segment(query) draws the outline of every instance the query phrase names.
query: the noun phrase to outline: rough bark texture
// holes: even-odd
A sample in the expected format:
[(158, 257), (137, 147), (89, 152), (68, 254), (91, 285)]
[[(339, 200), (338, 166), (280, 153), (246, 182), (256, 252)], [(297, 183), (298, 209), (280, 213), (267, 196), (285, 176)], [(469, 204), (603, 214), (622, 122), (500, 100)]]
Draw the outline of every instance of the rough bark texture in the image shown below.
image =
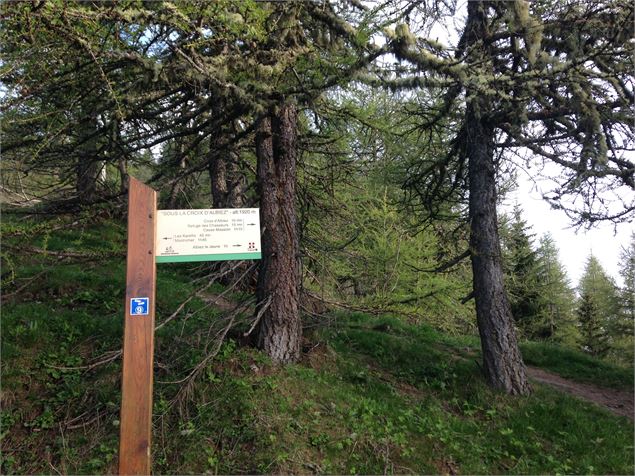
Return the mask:
[[(210, 182), (212, 208), (242, 208), (245, 202), (244, 196), (246, 188), (246, 178), (240, 169), (240, 158), (234, 147), (235, 134), (231, 127), (222, 126), (219, 131), (210, 138), (210, 146), (208, 170)], [(256, 272), (245, 275), (246, 270), (250, 266), (250, 262), (244, 262), (238, 265), (236, 263), (219, 261), (210, 263), (210, 269), (214, 272), (222, 275), (218, 282), (227, 285), (237, 284), (239, 289), (248, 290), (254, 290)]]
[(76, 190), (79, 201), (83, 204), (90, 204), (95, 201), (97, 193), (97, 179), (99, 175), (99, 165), (97, 161), (91, 161), (89, 156), (85, 155), (78, 163), (77, 168), (77, 175)]
[[(179, 206), (184, 200), (183, 196), (185, 192), (185, 183), (184, 178), (179, 179), (173, 184), (168, 200), (167, 207), (170, 209), (174, 209), (179, 208)], [(178, 166), (179, 172), (185, 170), (187, 166), (187, 156), (184, 155), (179, 162)], [(184, 148), (182, 144), (179, 144), (178, 151), (182, 155)]]
[[(227, 162), (225, 156), (212, 148), (211, 154), (212, 156), (210, 160), (208, 171), (209, 171), (213, 208), (227, 208), (227, 203), (228, 188), (227, 179)], [(212, 139), (212, 147), (216, 146), (214, 139)]]
[(229, 157), (230, 158), (228, 170), (228, 186), (227, 203), (229, 208), (238, 208), (244, 205), (247, 182), (245, 177), (239, 166), (238, 159), (235, 152), (230, 152)]
[(211, 143), (210, 160), (208, 169), (210, 180), (213, 208), (241, 208), (244, 204), (244, 194), (246, 186), (246, 181), (244, 176), (241, 172), (237, 155), (235, 151), (227, 148), (226, 143), (231, 142), (232, 139), (228, 132), (224, 135), (221, 135), (222, 139), (212, 138)]
[[(519, 350), (510, 305), (504, 287), (500, 243), (498, 231), (496, 207), (496, 182), (494, 156), (494, 128), (488, 124), (484, 112), (489, 110), (488, 99), (472, 91), (468, 93), (468, 107), (466, 113), (466, 145), (469, 162), (469, 206), (471, 229), (471, 255), (473, 274), (473, 284), (478, 326), (481, 340), (485, 376), (490, 385), (511, 394), (528, 394), (532, 391), (527, 381), (526, 369)], [(472, 45), (486, 36), (485, 6), (483, 2), (468, 2), (468, 43)]]
[(118, 167), (120, 175), (120, 193), (123, 194), (127, 193), (129, 188), (129, 177), (128, 172), (127, 161), (124, 157), (118, 160)]
[(262, 244), (262, 255), (257, 287), (257, 315), (262, 312), (257, 331), (256, 344), (262, 349), (277, 363), (289, 363), (299, 359), (301, 344), (301, 323), (299, 315), (299, 276), (297, 224), (295, 204), (297, 112), (294, 105), (285, 105), (278, 108), (260, 122), (256, 138), (258, 165), (257, 173), (260, 190), (260, 203), (261, 225), (263, 229)]
[(76, 191), (79, 202), (83, 204), (89, 204), (95, 201), (97, 193), (97, 181), (100, 171), (100, 164), (98, 159), (97, 128), (97, 118), (95, 114), (89, 114), (82, 123), (82, 127), (80, 133), (81, 142), (78, 148), (79, 155), (76, 167)]

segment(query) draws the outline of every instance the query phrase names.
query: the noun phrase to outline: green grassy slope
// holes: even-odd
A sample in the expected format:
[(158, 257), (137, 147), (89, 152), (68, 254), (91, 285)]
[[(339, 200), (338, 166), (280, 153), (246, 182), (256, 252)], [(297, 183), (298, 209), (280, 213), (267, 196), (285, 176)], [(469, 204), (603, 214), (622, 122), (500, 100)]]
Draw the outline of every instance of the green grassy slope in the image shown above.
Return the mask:
[(548, 343), (542, 342), (526, 342), (521, 347), (526, 364), (547, 369), (569, 379), (596, 384), (602, 386), (628, 390), (633, 388), (633, 368), (628, 368), (612, 365), (583, 353), (572, 350)]
[[(302, 362), (284, 369), (276, 368), (260, 353), (229, 338), (192, 384), (177, 383), (204, 357), (210, 328), (225, 313), (194, 297), (175, 318), (157, 332), (154, 401), (153, 472), (174, 474), (203, 473), (467, 473), (594, 473), (633, 474), (633, 424), (602, 409), (538, 385), (531, 397), (512, 398), (487, 389), (480, 374), (476, 341), (470, 338), (450, 338), (424, 325), (410, 325), (390, 317), (375, 318), (351, 313), (332, 315), (328, 325), (307, 334)], [(120, 393), (120, 361), (114, 353), (121, 344), (125, 237), (123, 226), (114, 221), (92, 223), (89, 218), (70, 229), (60, 221), (58, 229), (3, 219), (2, 391), (1, 466), (2, 474), (92, 474), (116, 472)], [(568, 377), (633, 389), (632, 369), (620, 369), (571, 351), (529, 343), (522, 349), (531, 365), (547, 367)], [(193, 292), (192, 277), (200, 274), (196, 267), (167, 265), (158, 267), (157, 319), (166, 319)]]

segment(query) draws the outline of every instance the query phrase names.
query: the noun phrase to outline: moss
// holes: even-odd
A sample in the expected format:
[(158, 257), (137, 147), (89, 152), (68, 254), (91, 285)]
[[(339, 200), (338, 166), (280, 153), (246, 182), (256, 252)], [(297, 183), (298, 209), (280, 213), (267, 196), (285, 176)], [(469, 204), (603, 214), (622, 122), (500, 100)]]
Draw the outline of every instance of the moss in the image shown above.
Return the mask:
[(443, 51), (447, 49), (446, 45), (443, 44), (436, 40), (433, 40), (429, 38), (426, 38), (425, 41), (428, 45), (435, 49)]
[(416, 44), (416, 38), (411, 32), (407, 24), (402, 23), (397, 26), (395, 30), (395, 34), (398, 39), (404, 42), (408, 46)]
[(511, 15), (508, 15), (508, 24), (511, 32), (521, 32), (525, 43), (525, 52), (528, 61), (531, 65), (535, 64), (537, 59), (541, 58), (540, 52), (543, 33), (543, 26), (541, 22), (531, 15), (530, 10), (530, 3), (526, 0), (515, 0), (513, 4)]
[(513, 4), (514, 16), (517, 23), (520, 28), (524, 28), (528, 26), (530, 22), (529, 2), (525, 0), (516, 0)]

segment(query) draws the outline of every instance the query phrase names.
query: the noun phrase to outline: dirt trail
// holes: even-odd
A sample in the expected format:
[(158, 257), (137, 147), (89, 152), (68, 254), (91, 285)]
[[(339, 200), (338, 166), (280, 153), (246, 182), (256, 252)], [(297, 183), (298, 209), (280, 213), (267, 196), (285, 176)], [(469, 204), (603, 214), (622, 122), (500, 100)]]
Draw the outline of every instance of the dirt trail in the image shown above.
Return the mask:
[(634, 416), (634, 393), (626, 391), (596, 386), (592, 384), (582, 383), (568, 380), (558, 375), (539, 368), (527, 366), (527, 369), (530, 377), (537, 382), (549, 385), (561, 391), (595, 403), (606, 408), (616, 414), (627, 417), (633, 420)]

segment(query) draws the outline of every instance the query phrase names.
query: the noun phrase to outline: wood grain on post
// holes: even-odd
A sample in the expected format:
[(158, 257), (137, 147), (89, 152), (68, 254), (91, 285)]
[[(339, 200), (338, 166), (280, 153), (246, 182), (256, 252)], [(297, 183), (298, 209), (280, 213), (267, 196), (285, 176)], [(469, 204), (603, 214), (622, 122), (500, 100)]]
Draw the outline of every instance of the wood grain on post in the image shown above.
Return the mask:
[[(120, 431), (119, 475), (149, 475), (151, 468), (151, 454), (153, 367), (156, 281), (155, 246), (156, 212), (156, 191), (130, 176), (128, 214), (127, 275), (125, 310)], [(146, 315), (131, 315), (131, 298), (149, 298)]]

